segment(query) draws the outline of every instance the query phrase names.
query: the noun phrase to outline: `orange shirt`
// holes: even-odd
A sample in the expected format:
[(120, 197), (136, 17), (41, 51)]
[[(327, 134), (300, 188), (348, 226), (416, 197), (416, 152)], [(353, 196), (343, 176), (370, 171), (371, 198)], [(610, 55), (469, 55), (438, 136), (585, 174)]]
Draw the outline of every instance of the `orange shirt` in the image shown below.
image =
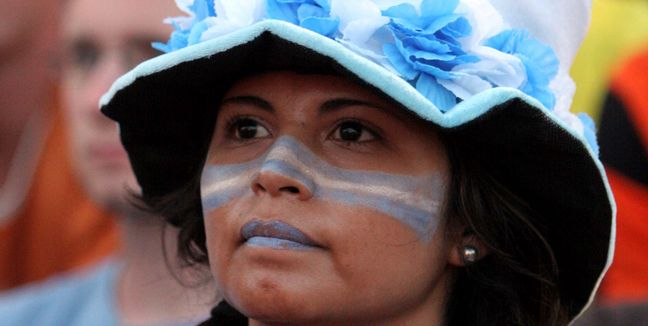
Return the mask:
[(617, 205), (617, 238), (614, 261), (605, 277), (600, 290), (602, 299), (608, 304), (648, 300), (648, 187), (639, 184), (612, 169), (608, 168), (607, 172)]
[[(627, 171), (620, 168), (615, 168), (603, 157), (613, 193), (617, 204), (617, 237), (614, 260), (602, 284), (600, 295), (604, 302), (609, 304), (633, 301), (648, 300), (648, 183), (644, 180), (633, 179), (633, 170), (640, 176), (648, 176), (648, 166), (640, 163)], [(630, 126), (627, 130), (622, 130), (617, 125), (608, 137), (614, 137), (631, 132), (638, 145), (630, 154), (626, 149), (612, 149), (611, 152), (618, 151), (626, 151), (617, 154), (622, 157), (632, 156), (636, 158), (643, 155), (645, 163), (648, 151), (648, 48), (643, 52), (627, 60), (612, 80), (611, 88), (612, 94), (618, 98), (622, 106), (616, 108), (624, 111)]]
[(0, 226), (0, 290), (42, 279), (53, 274), (96, 262), (114, 251), (118, 243), (118, 235), (116, 226), (112, 216), (94, 206), (83, 193), (72, 171), (69, 159), (61, 110), (57, 108), (54, 114), (54, 120), (46, 140), (31, 187), (23, 205), (19, 210), (16, 216), (10, 217), (7, 223)]

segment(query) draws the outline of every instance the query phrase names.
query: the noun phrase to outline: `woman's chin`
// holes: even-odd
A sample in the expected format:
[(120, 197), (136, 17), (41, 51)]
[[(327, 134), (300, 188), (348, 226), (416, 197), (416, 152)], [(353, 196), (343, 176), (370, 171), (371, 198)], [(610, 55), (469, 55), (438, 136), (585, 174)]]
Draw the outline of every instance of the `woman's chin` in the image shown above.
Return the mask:
[(275, 322), (288, 321), (292, 322), (301, 321), (308, 322), (314, 316), (310, 316), (314, 301), (307, 299), (308, 294), (298, 290), (298, 286), (288, 286), (281, 281), (270, 278), (262, 278), (254, 280), (247, 280), (243, 283), (230, 289), (227, 294), (227, 299), (229, 303), (239, 311), (251, 319), (266, 322)]

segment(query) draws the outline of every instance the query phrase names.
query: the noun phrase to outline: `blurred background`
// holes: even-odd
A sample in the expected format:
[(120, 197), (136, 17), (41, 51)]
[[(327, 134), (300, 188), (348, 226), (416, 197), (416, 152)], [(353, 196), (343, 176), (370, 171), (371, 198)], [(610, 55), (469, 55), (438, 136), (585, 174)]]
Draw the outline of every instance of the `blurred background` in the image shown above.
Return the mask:
[[(120, 1), (82, 0), (0, 0), (0, 293), (14, 293), (26, 285), (32, 286), (61, 273), (73, 273), (95, 266), (133, 246), (123, 228), (124, 221), (132, 221), (119, 216), (132, 214), (124, 205), (127, 186), (136, 187), (129, 172), (124, 153), (117, 147), (116, 128), (100, 115), (95, 105), (112, 80), (139, 62), (157, 54), (149, 47), (150, 41), (165, 41), (170, 29), (159, 21), (164, 17), (178, 15), (172, 0)], [(602, 159), (606, 167), (618, 207), (617, 242), (614, 262), (601, 285), (594, 309), (585, 316), (579, 325), (647, 325), (648, 318), (648, 0), (594, 0), (591, 30), (573, 66), (572, 74), (577, 86), (572, 111), (589, 113), (597, 123)], [(101, 159), (85, 156), (83, 147), (96, 145), (94, 152)], [(128, 226), (127, 230), (137, 229), (150, 235), (149, 226)], [(205, 313), (184, 311), (184, 315), (201, 316)]]
[(175, 259), (177, 230), (166, 226), (163, 219), (135, 207), (132, 195), (139, 191), (126, 154), (120, 143), (117, 126), (99, 112), (98, 101), (114, 80), (141, 62), (160, 54), (151, 47), (151, 42), (165, 40), (173, 28), (161, 22), (165, 17), (181, 15), (173, 0), (42, 0), (36, 1), (0, 0), (0, 325), (108, 325), (193, 325), (207, 318), (218, 297), (205, 273), (182, 265)]
[(576, 59), (572, 72), (577, 88), (573, 105), (573, 111), (587, 112), (596, 120), (602, 160), (605, 164), (618, 206), (617, 242), (614, 262), (601, 286), (599, 297), (603, 304), (615, 304), (648, 299), (648, 104), (648, 0), (595, 0), (590, 31)]

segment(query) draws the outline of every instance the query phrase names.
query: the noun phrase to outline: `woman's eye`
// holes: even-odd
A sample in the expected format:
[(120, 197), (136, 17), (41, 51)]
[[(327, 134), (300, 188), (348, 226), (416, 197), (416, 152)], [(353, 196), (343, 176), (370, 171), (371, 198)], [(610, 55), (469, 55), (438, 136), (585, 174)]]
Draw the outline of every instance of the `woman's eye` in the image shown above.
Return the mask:
[(353, 121), (347, 121), (340, 124), (334, 132), (333, 137), (336, 140), (347, 142), (363, 142), (370, 141), (376, 139), (375, 134), (360, 123)]
[(249, 118), (244, 118), (235, 122), (232, 126), (232, 130), (236, 139), (240, 139), (247, 140), (245, 139), (264, 138), (270, 134), (268, 130), (257, 121)]

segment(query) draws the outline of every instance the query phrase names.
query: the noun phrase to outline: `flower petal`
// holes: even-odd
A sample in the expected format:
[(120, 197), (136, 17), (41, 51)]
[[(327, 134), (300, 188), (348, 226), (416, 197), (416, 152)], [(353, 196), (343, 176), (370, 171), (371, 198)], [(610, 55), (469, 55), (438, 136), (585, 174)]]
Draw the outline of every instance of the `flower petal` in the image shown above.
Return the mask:
[(187, 39), (187, 45), (191, 45), (199, 43), (201, 40), (202, 34), (209, 28), (209, 24), (205, 21), (201, 21), (196, 24), (192, 27)]
[[(299, 21), (296, 12), (291, 4), (285, 4), (286, 1), (274, 0), (267, 0), (266, 8), (267, 16), (268, 18), (286, 21), (298, 25)], [(277, 2), (284, 2), (282, 5)]]
[(383, 50), (388, 60), (403, 78), (409, 81), (414, 80), (419, 74), (419, 72), (413, 68), (411, 63), (404, 58), (398, 48), (398, 47), (392, 44), (384, 44)]
[(555, 106), (556, 100), (555, 96), (549, 86), (550, 82), (554, 79), (558, 71), (559, 63), (555, 53), (552, 48), (531, 37), (528, 31), (524, 30), (515, 29), (504, 31), (486, 40), (484, 44), (505, 53), (514, 55), (520, 59), (524, 65), (526, 76), (526, 82), (519, 88), (525, 93), (539, 100), (546, 108), (551, 109)]
[(445, 70), (441, 68), (443, 61), (429, 62), (413, 61), (412, 66), (417, 70), (441, 79), (451, 79), (453, 76), (449, 70)]
[(584, 128), (583, 135), (596, 155), (598, 156), (600, 149), (597, 140), (596, 131), (596, 127), (594, 122), (590, 116), (585, 113), (578, 113), (578, 117), (582, 123)]
[(305, 19), (312, 17), (320, 17), (324, 18), (329, 16), (330, 13), (328, 11), (324, 11), (321, 7), (315, 5), (309, 4), (303, 4), (298, 7), (297, 12), (297, 16), (300, 22), (304, 20)]
[(445, 88), (440, 85), (435, 78), (427, 74), (421, 74), (418, 79), (416, 84), (416, 88), (422, 95), (428, 99), (433, 103), (443, 112), (447, 111), (456, 105), (457, 99), (452, 93)]
[(215, 13), (217, 17), (223, 17), (234, 25), (242, 26), (246, 26), (250, 25), (256, 21), (258, 21), (264, 16), (266, 9), (266, 0), (248, 0), (244, 1), (238, 0), (220, 0), (215, 2)]
[(331, 16), (340, 18), (340, 31), (342, 35), (342, 39), (361, 47), (372, 37), (377, 30), (384, 26), (389, 22), (389, 18), (383, 16), (378, 6), (369, 0), (356, 0), (352, 1), (346, 0), (333, 0), (331, 4)]
[(526, 70), (521, 60), (517, 57), (513, 55), (501, 52), (489, 47), (482, 46), (474, 49), (473, 53), (479, 57), (480, 61), (471, 63), (461, 64), (455, 67), (452, 71), (473, 75), (477, 75), (487, 80), (496, 86), (505, 87), (520, 88), (526, 81)]
[(188, 43), (188, 33), (179, 31), (173, 31), (167, 43), (166, 44), (159, 42), (153, 42), (152, 44), (153, 48), (166, 53), (170, 52), (186, 47)]
[(340, 21), (336, 18), (327, 18), (313, 17), (309, 17), (302, 21), (301, 26), (322, 35), (329, 36), (333, 35), (337, 30)]
[(423, 0), (420, 6), (421, 10), (421, 16), (428, 18), (449, 15), (453, 13), (459, 4), (459, 0)]
[(437, 79), (438, 83), (451, 92), (458, 98), (464, 100), (469, 98), (479, 93), (492, 88), (492, 84), (476, 75), (458, 72), (454, 72), (454, 76), (453, 79)]
[(410, 21), (417, 21), (419, 18), (419, 14), (416, 8), (412, 4), (408, 3), (401, 3), (401, 4), (391, 7), (383, 11), (383, 15), (387, 17), (398, 18), (406, 23)]

